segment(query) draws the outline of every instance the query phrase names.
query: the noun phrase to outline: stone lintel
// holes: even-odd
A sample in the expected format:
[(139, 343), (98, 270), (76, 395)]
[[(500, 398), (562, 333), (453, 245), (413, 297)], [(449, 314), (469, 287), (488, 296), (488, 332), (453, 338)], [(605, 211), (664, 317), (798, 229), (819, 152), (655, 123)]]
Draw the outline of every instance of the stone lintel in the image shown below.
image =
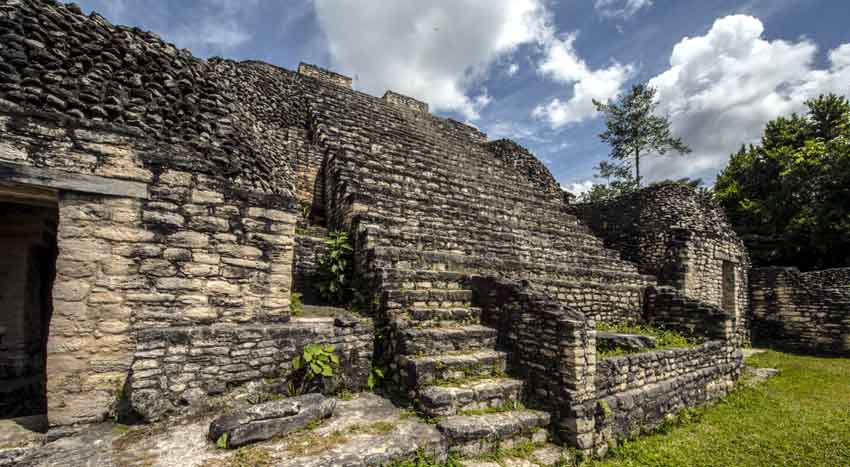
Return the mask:
[(52, 169), (34, 167), (0, 162), (0, 181), (47, 188), (88, 193), (144, 199), (148, 198), (148, 185), (141, 182), (114, 179), (91, 175), (79, 174)]

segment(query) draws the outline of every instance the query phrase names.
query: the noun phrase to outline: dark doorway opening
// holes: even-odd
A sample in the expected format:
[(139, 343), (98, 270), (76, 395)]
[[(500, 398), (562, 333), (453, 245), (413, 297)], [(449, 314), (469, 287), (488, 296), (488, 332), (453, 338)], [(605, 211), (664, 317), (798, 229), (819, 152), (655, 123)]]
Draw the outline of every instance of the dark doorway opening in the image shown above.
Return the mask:
[(46, 357), (48, 330), (52, 312), (52, 291), (57, 253), (56, 236), (58, 213), (55, 203), (9, 196), (9, 191), (0, 188), (0, 419), (27, 417), (46, 413)]

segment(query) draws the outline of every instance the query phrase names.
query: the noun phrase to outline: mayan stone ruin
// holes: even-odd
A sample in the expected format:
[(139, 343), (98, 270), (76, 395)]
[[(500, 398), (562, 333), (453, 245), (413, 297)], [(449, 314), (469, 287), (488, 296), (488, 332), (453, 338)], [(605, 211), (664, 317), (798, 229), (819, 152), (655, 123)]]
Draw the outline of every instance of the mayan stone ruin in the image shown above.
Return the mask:
[[(333, 349), (338, 367), (333, 384), (318, 388), (328, 395), (362, 394), (297, 423), (300, 428), (331, 413), (338, 424), (395, 419), (399, 434), (340, 449), (349, 465), (378, 465), (423, 449), (437, 456), (471, 457), (525, 440), (601, 455), (623, 440), (658, 427), (666, 416), (729, 394), (742, 372), (742, 345), (758, 340), (814, 351), (850, 354), (848, 272), (801, 273), (789, 268), (752, 269), (746, 249), (715, 203), (679, 186), (657, 186), (605, 205), (571, 203), (545, 165), (512, 140), (492, 140), (472, 126), (430, 114), (428, 104), (389, 90), (380, 98), (353, 90), (351, 78), (303, 62), (295, 72), (257, 61), (201, 60), (151, 34), (51, 0), (1, 0), (0, 7), (0, 419), (42, 419), (44, 440), (66, 442), (71, 454), (105, 433), (99, 423), (124, 419), (143, 426), (191, 414), (204, 424), (172, 448), (188, 456), (170, 465), (198, 465), (217, 450), (205, 427), (224, 410), (239, 407), (249, 413), (232, 426), (266, 419), (244, 406), (257, 386), (285, 392), (283, 381), (307, 345)], [(330, 231), (346, 232), (352, 243), (353, 276), (363, 305), (356, 311), (330, 309), (314, 287)], [(607, 359), (597, 357), (597, 325), (629, 322), (671, 329), (698, 343), (687, 348), (645, 351)], [(165, 460), (141, 464), (150, 448), (127, 444), (123, 449), (87, 453), (107, 465), (169, 465)], [(393, 401), (368, 392), (378, 365), (415, 415), (406, 419)], [(302, 402), (272, 404), (278, 426), (318, 409)], [(337, 457), (309, 463), (310, 454), (280, 456), (278, 465), (342, 465)], [(24, 449), (0, 459), (25, 466)], [(213, 400), (226, 404), (210, 412)]]

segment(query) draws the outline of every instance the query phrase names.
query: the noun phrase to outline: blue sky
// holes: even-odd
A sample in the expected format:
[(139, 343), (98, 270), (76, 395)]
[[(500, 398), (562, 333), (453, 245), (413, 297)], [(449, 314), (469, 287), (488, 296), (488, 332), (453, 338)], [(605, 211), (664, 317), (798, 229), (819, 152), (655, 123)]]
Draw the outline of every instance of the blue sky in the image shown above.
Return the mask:
[(84, 11), (96, 10), (112, 22), (148, 29), (204, 58), (218, 55), (235, 59), (257, 59), (294, 70), (300, 61), (315, 63), (354, 77), (356, 88), (379, 96), (388, 88), (429, 102), (434, 113), (467, 122), (487, 132), (491, 139), (509, 136), (529, 148), (546, 163), (565, 188), (579, 192), (594, 182), (593, 167), (609, 153), (597, 136), (604, 124), (592, 107), (591, 99), (612, 99), (637, 82), (648, 82), (658, 89), (659, 112), (671, 117), (674, 132), (693, 148), (691, 156), (646, 159), (644, 174), (650, 179), (701, 177), (710, 183), (740, 144), (757, 141), (765, 122), (780, 115), (803, 110), (805, 99), (827, 92), (850, 94), (850, 3), (844, 0), (572, 0), (392, 0), (81, 0)]

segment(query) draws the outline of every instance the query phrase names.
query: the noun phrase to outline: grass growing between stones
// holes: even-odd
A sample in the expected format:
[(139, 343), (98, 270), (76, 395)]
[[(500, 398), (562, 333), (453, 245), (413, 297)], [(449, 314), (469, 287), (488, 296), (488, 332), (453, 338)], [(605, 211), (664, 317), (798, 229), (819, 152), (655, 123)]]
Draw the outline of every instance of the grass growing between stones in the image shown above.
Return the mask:
[[(619, 324), (599, 323), (596, 327), (596, 331), (600, 331), (623, 334), (632, 334), (648, 336), (656, 338), (656, 345), (652, 350), (659, 350), (677, 348), (693, 348), (701, 343), (696, 339), (688, 338), (681, 334), (674, 331), (658, 328), (642, 324), (633, 324), (625, 323)], [(639, 351), (632, 351), (619, 347), (606, 347), (602, 345), (597, 340), (597, 354), (600, 359), (610, 358), (635, 353)]]
[(643, 436), (616, 449), (605, 459), (582, 464), (591, 467), (765, 467), (769, 466), (798, 467), (850, 467), (850, 359), (799, 356), (771, 351), (750, 358), (747, 362), (750, 366), (779, 368), (780, 375), (754, 387), (740, 387), (716, 404), (695, 410), (697, 422), (669, 426), (654, 434)]

